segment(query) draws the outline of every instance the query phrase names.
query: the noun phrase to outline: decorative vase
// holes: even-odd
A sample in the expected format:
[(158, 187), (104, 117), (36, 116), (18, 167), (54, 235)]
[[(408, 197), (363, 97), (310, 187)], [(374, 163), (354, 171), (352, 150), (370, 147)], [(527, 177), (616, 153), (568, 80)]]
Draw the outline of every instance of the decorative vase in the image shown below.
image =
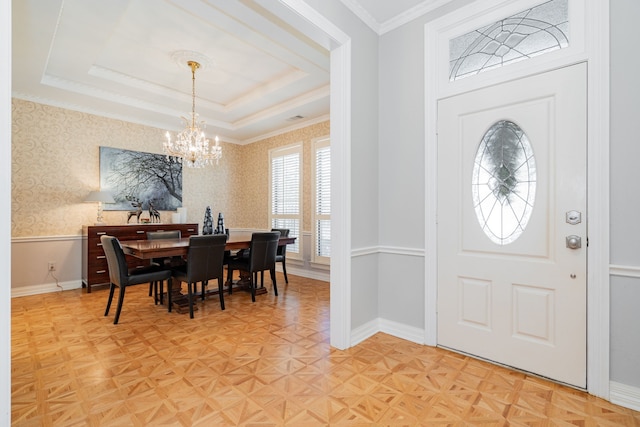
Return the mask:
[(224, 221), (223, 214), (221, 213), (219, 213), (217, 223), (217, 227), (215, 231), (215, 234), (224, 234), (225, 232)]
[(210, 206), (207, 206), (205, 212), (203, 229), (202, 230), (202, 234), (204, 235), (208, 235), (213, 234), (213, 221), (212, 217), (211, 208)]

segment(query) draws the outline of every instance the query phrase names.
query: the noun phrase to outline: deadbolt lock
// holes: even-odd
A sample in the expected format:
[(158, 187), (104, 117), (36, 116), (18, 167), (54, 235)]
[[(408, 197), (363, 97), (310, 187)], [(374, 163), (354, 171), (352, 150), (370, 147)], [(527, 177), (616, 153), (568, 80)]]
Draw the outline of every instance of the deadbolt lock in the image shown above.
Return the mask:
[(571, 210), (571, 211), (566, 212), (566, 222), (572, 225), (580, 224), (581, 220), (581, 212), (575, 210)]

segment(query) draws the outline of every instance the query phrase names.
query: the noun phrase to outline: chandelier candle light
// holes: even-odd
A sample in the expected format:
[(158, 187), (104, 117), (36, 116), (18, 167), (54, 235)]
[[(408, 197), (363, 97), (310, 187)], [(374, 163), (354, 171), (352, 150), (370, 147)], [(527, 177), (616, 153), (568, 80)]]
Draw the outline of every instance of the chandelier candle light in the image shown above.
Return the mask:
[(187, 64), (190, 68), (192, 72), (192, 109), (190, 118), (181, 117), (185, 125), (185, 129), (178, 134), (176, 140), (172, 142), (170, 133), (166, 132), (167, 139), (163, 145), (163, 150), (167, 156), (178, 158), (182, 163), (186, 162), (187, 166), (195, 168), (201, 168), (208, 164), (213, 164), (214, 159), (217, 165), (222, 155), (222, 147), (219, 146), (219, 140), (217, 136), (215, 138), (215, 145), (210, 146), (209, 140), (205, 136), (203, 129), (205, 125), (204, 121), (198, 122), (198, 115), (195, 111), (195, 70), (201, 67), (197, 61), (188, 61)]

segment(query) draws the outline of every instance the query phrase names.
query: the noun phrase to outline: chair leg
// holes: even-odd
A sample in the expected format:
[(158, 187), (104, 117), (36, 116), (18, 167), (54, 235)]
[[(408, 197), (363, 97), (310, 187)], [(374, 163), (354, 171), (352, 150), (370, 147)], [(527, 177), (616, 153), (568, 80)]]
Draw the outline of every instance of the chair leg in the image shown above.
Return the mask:
[(228, 290), (228, 294), (232, 294), (233, 276), (233, 272), (234, 270), (229, 267), (227, 268), (228, 272), (227, 278)]
[(168, 290), (167, 294), (168, 306), (168, 312), (171, 312), (172, 310), (172, 280), (170, 277), (168, 280)]
[(274, 292), (275, 296), (278, 296), (278, 293), (276, 281), (276, 276), (275, 265), (271, 270), (270, 268), (270, 273), (272, 281)]
[(204, 301), (205, 299), (205, 288), (208, 284), (208, 281), (203, 281), (201, 284), (202, 288), (200, 289), (202, 290), (201, 295), (201, 300)]
[(190, 318), (194, 319), (193, 304), (193, 297), (192, 286), (195, 287), (197, 286), (197, 283), (194, 283), (188, 282), (188, 292), (189, 308)]
[(288, 278), (286, 268), (286, 263), (284, 258), (282, 261), (282, 267), (284, 275), (286, 285), (287, 283), (288, 285)]
[(254, 274), (249, 274), (250, 282), (250, 287), (252, 302), (255, 302), (255, 287), (256, 283), (254, 280)]
[(150, 282), (149, 285), (149, 292), (148, 296), (152, 296), (152, 292), (154, 284), (154, 282)]
[(158, 303), (158, 281), (153, 281), (152, 283), (153, 287), (153, 291), (154, 303), (156, 306)]
[(115, 286), (112, 282), (110, 285), (110, 290), (106, 307), (105, 311), (104, 316), (107, 316), (109, 312), (113, 297), (115, 289)]
[(163, 281), (159, 281), (159, 300), (161, 305), (165, 304), (164, 303), (164, 279)]
[(223, 285), (224, 285), (222, 276), (221, 278), (220, 276), (218, 279), (218, 284), (219, 296), (220, 300), (221, 310), (225, 310), (224, 300), (223, 291)]
[(118, 323), (123, 303), (125, 292), (126, 286), (120, 286), (120, 291), (118, 300), (118, 304), (116, 310), (115, 318), (113, 323), (116, 324)]

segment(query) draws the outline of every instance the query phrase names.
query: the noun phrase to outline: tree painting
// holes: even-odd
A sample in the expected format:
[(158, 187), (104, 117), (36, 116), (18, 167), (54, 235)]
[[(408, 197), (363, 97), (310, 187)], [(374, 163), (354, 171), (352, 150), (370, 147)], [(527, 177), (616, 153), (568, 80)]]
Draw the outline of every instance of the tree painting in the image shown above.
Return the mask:
[(100, 179), (101, 189), (111, 191), (116, 203), (103, 205), (105, 210), (132, 210), (131, 200), (139, 200), (142, 204), (144, 209), (148, 209), (150, 202), (156, 210), (175, 210), (182, 205), (182, 166), (175, 158), (164, 155), (105, 147), (100, 147)]

